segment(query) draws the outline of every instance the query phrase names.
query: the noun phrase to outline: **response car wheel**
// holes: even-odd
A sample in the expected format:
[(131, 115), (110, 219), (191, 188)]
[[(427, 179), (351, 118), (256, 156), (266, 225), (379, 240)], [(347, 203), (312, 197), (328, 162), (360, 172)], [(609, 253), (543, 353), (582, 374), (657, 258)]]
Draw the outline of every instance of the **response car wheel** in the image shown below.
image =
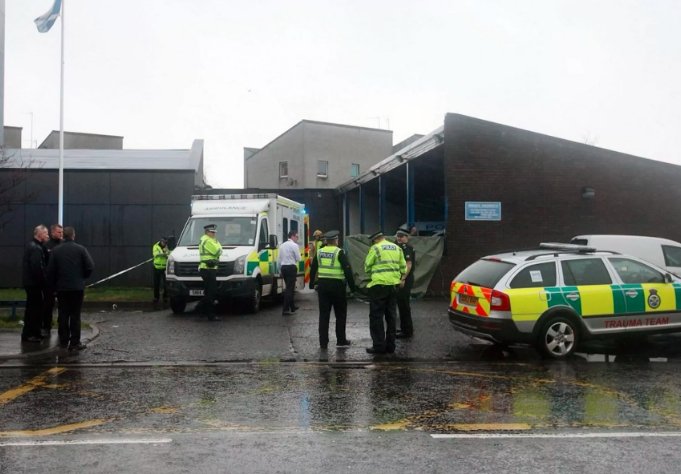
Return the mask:
[(178, 297), (171, 297), (170, 300), (170, 306), (172, 311), (176, 314), (180, 314), (184, 312), (186, 306), (186, 302), (184, 298)]
[(564, 358), (573, 353), (576, 347), (578, 339), (578, 331), (574, 322), (567, 318), (563, 317), (555, 317), (547, 321), (544, 325), (539, 335), (538, 346), (539, 350), (546, 356), (557, 359)]

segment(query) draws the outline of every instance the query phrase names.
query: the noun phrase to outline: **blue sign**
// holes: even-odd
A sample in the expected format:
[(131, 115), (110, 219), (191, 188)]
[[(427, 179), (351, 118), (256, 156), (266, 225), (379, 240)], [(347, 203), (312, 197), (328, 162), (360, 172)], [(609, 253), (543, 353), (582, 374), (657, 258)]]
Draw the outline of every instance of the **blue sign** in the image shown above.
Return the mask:
[(477, 202), (465, 201), (465, 221), (501, 221), (501, 202)]

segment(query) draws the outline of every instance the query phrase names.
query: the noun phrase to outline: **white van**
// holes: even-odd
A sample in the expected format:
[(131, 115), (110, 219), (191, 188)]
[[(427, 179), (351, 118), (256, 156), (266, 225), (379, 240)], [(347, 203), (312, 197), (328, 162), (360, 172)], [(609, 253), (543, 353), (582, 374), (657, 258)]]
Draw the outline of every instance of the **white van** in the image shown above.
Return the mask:
[[(173, 313), (183, 313), (188, 302), (203, 297), (204, 285), (199, 273), (199, 243), (206, 224), (217, 225), (217, 237), (223, 249), (217, 269), (218, 299), (224, 301), (237, 299), (244, 303), (248, 312), (254, 313), (259, 310), (261, 297), (275, 298), (283, 293), (284, 286), (277, 263), (278, 251), (278, 242), (286, 240), (288, 232), (294, 230), (307, 237), (309, 224), (304, 205), (278, 195), (266, 193), (260, 194), (192, 195), (191, 214), (180, 236), (177, 246), (170, 254), (166, 269), (167, 290), (170, 297), (170, 305)], [(303, 288), (305, 264), (300, 259), (296, 287)], [(306, 256), (304, 243), (300, 241), (301, 254)]]
[(662, 238), (645, 236), (625, 235), (579, 235), (572, 238), (570, 243), (592, 247), (599, 250), (608, 250), (635, 256), (664, 268), (668, 271), (681, 277), (681, 243), (671, 240)]

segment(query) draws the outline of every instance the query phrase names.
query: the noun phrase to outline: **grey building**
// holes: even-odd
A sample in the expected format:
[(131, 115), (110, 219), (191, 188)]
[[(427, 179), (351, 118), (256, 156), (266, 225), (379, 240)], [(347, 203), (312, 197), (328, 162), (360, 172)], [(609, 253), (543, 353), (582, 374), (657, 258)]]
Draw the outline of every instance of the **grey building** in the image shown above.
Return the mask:
[[(98, 149), (119, 150), (123, 150), (123, 136), (117, 136), (76, 132), (70, 132), (64, 131), (64, 149)], [(38, 148), (43, 149), (59, 149), (59, 131), (52, 131)]]
[[(178, 235), (190, 212), (191, 195), (205, 187), (203, 179), (203, 140), (195, 140), (190, 150), (114, 150), (68, 149), (64, 150), (64, 225), (75, 226), (77, 235), (76, 240), (89, 248), (97, 267), (92, 280), (97, 280), (133, 266), (150, 258), (152, 244), (163, 236)], [(0, 197), (0, 206), (0, 287), (17, 287), (21, 285), (21, 260), (25, 243), (31, 239), (33, 227), (39, 224), (49, 225), (56, 222), (58, 214), (58, 181), (59, 151), (54, 149), (7, 149), (8, 164), (0, 170), (0, 190), (3, 183), (18, 179), (20, 184)], [(114, 285), (151, 285), (151, 262), (113, 280)]]
[(244, 187), (248, 189), (333, 189), (352, 178), (357, 176), (379, 161), (392, 154), (393, 131), (303, 120), (260, 149), (244, 148)]

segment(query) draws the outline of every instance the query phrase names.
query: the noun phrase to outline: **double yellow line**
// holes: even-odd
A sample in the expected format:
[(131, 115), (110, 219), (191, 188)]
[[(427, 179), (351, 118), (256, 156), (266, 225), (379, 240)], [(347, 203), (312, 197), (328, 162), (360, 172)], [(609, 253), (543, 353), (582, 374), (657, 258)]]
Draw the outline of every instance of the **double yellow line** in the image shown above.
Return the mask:
[(49, 377), (59, 375), (67, 370), (64, 368), (55, 367), (35, 377), (17, 388), (11, 389), (1, 394), (0, 395), (0, 406), (4, 405), (21, 396), (37, 388), (47, 384), (47, 378)]
[[(82, 422), (63, 425), (42, 429), (32, 430), (0, 431), (0, 438), (7, 437), (36, 436), (41, 436), (52, 435), (100, 425), (106, 423), (111, 420), (101, 419), (95, 419)], [(17, 387), (0, 394), (0, 407), (37, 388), (49, 385), (48, 378), (58, 375), (66, 371), (65, 368), (56, 367), (48, 370), (23, 384)]]

